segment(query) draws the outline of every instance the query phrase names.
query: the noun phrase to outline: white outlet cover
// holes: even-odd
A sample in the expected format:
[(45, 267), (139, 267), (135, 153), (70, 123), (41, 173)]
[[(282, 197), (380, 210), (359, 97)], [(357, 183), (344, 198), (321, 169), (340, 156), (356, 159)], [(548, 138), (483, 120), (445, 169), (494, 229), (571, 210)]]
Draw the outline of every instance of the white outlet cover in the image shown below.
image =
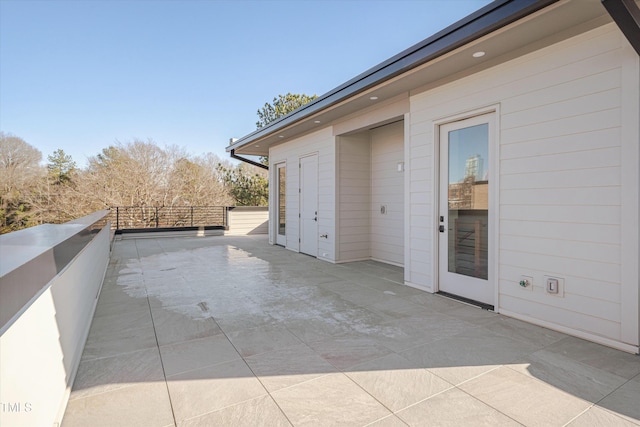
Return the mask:
[[(544, 282), (543, 281), (544, 289), (545, 294), (550, 296), (557, 297), (564, 297), (564, 278), (562, 278), (554, 276), (543, 276)], [(551, 293), (547, 292), (546, 288), (547, 284), (547, 279), (550, 279), (548, 278), (556, 279), (558, 282), (558, 292), (556, 293)]]

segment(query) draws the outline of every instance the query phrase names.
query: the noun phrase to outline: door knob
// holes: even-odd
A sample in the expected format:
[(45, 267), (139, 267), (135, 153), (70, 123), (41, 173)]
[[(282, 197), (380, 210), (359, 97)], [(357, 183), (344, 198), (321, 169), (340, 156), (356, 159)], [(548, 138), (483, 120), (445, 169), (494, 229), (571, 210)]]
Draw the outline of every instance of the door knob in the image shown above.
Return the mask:
[(439, 227), (439, 231), (442, 233), (445, 232), (445, 227), (444, 225), (440, 225)]

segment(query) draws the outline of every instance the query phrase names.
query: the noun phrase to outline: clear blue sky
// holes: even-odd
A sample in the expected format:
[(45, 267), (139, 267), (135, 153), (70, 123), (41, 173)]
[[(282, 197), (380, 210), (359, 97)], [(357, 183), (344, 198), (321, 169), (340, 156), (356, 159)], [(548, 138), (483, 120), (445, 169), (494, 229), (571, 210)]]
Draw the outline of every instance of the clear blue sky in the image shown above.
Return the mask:
[(225, 147), (230, 137), (241, 137), (255, 130), (256, 110), (280, 93), (322, 94), (487, 4), (488, 0), (417, 0), (411, 1), (331, 0), (266, 1), (178, 0), (104, 0), (0, 0), (0, 130), (20, 137), (43, 152), (43, 159), (60, 147), (84, 167), (87, 159), (113, 143), (150, 138), (162, 146), (175, 144), (184, 147), (192, 154), (212, 152), (226, 159)]

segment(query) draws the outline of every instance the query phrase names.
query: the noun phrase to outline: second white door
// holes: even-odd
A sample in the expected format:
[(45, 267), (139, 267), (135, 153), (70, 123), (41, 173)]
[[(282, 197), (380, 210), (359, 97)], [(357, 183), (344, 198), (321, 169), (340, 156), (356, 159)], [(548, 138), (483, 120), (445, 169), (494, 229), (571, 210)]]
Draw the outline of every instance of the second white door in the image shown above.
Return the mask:
[(300, 252), (317, 257), (318, 253), (318, 156), (316, 154), (300, 158)]

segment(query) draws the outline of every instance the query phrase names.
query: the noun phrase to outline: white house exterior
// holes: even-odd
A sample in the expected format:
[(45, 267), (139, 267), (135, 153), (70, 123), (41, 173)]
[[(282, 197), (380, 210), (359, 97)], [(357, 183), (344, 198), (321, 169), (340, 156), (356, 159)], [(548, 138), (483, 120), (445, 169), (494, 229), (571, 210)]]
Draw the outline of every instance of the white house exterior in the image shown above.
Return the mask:
[(597, 0), (497, 1), (281, 119), (235, 142), (228, 149), (237, 154), (268, 155), (270, 162), (270, 243), (336, 263), (371, 259), (405, 267), (405, 284), (429, 292), (440, 292), (490, 306), (499, 313), (638, 354), (640, 340), (639, 245), (640, 94), (639, 29), (611, 11), (621, 5), (640, 24), (637, 0), (605, 0), (606, 8)]

